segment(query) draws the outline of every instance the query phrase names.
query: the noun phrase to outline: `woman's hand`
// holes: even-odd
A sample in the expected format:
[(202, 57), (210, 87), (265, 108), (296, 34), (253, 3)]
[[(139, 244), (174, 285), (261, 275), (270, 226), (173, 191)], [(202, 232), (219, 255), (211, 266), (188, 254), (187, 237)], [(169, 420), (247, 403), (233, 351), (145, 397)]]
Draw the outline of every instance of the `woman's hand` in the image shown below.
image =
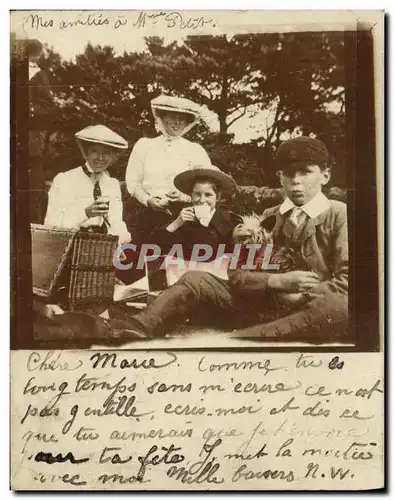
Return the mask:
[(87, 217), (90, 218), (107, 215), (109, 210), (108, 203), (97, 200), (92, 203), (92, 204), (85, 208), (85, 212)]
[(166, 196), (171, 202), (179, 201), (181, 196), (181, 194), (179, 191), (175, 190), (174, 191), (167, 193)]
[(168, 204), (168, 200), (165, 198), (157, 197), (153, 197), (148, 199), (147, 204), (148, 207), (155, 211), (160, 211), (165, 210), (166, 205)]

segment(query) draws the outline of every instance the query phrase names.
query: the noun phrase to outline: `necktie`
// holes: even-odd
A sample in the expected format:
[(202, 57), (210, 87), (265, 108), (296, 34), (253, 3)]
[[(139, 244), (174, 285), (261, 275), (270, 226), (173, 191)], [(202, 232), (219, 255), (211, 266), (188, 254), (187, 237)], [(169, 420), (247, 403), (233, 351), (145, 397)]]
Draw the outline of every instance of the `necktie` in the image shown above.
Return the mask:
[[(87, 176), (93, 180), (95, 180), (93, 190), (93, 197), (95, 201), (100, 197), (102, 196), (102, 193), (99, 181), (94, 173), (95, 172), (90, 172), (86, 166), (87, 165), (83, 165), (82, 168), (84, 172)], [(103, 216), (104, 223), (108, 226), (110, 226), (110, 224), (107, 216)]]
[(307, 217), (306, 213), (300, 208), (298, 207), (294, 207), (290, 215), (289, 220), (295, 228), (298, 228), (302, 223), (306, 221), (306, 217)]
[(93, 197), (95, 201), (102, 195), (101, 186), (100, 188), (99, 180), (94, 172), (90, 172), (85, 164), (82, 167), (83, 171), (87, 177), (88, 177), (93, 180), (94, 184), (93, 193)]
[(94, 185), (93, 194), (94, 200), (96, 201), (102, 194), (100, 186), (99, 181), (97, 180)]

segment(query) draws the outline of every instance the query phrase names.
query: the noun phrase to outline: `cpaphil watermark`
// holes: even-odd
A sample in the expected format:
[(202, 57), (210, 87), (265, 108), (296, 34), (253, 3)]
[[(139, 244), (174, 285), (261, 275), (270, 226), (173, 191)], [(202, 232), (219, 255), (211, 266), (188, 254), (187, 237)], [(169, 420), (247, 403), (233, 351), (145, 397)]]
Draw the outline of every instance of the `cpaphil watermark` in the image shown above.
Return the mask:
[[(186, 259), (182, 244), (173, 244), (170, 249), (163, 253), (159, 245), (155, 244), (143, 244), (139, 247), (131, 243), (127, 243), (119, 246), (115, 252), (113, 260), (114, 267), (119, 270), (125, 271), (134, 268), (140, 270), (145, 269), (146, 265), (159, 259), (163, 260), (157, 269), (164, 270), (171, 264), (175, 262), (180, 269), (186, 269), (186, 262), (188, 262), (188, 269), (196, 269), (198, 263), (211, 262), (214, 268), (220, 269), (224, 265), (229, 269), (278, 271), (281, 268), (279, 264), (270, 262), (273, 251), (274, 244), (234, 244), (230, 252), (226, 244), (220, 244), (215, 247), (207, 244), (194, 244), (190, 254), (190, 248)], [(136, 258), (131, 262), (124, 262), (125, 251), (132, 251)]]

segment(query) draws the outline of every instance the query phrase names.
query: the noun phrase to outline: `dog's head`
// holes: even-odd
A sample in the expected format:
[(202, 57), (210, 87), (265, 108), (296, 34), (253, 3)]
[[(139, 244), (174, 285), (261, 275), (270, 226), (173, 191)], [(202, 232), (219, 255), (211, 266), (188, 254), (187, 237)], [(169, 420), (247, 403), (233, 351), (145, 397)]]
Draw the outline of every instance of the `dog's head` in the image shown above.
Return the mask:
[(263, 220), (262, 216), (255, 214), (250, 215), (241, 216), (241, 222), (234, 228), (233, 235), (233, 242), (245, 245), (250, 244), (273, 244), (272, 253), (270, 259), (270, 263), (279, 265), (279, 270), (275, 272), (286, 272), (298, 268), (299, 263), (296, 252), (290, 248), (278, 245), (274, 245), (273, 236), (273, 231), (276, 221), (276, 217), (272, 216)]
[(233, 239), (234, 243), (249, 244), (268, 244), (273, 243), (273, 233), (272, 233), (275, 222), (275, 216), (273, 221), (269, 219), (263, 221), (262, 216), (255, 214), (247, 215), (241, 216), (241, 222), (234, 228), (233, 235)]

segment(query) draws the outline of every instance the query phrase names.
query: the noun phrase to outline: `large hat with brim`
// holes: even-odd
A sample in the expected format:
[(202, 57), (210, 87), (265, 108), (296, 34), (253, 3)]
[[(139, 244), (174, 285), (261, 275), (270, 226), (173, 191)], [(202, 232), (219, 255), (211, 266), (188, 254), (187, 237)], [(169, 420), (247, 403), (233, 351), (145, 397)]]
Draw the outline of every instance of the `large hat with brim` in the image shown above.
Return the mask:
[(174, 180), (174, 184), (177, 189), (183, 193), (189, 195), (192, 193), (194, 185), (200, 180), (210, 180), (216, 184), (223, 195), (230, 196), (236, 191), (237, 185), (233, 179), (228, 175), (221, 171), (217, 167), (211, 166), (213, 167), (197, 167), (183, 172), (177, 175)]
[(96, 125), (94, 126), (88, 126), (76, 133), (75, 136), (78, 140), (88, 142), (101, 144), (115, 148), (120, 149), (128, 149), (128, 142), (122, 137), (118, 134), (114, 132), (107, 127), (103, 125)]
[(177, 97), (164, 95), (160, 95), (152, 100), (151, 103), (152, 110), (159, 110), (190, 114), (196, 117), (200, 116), (201, 109), (199, 105), (188, 99), (184, 98)]

